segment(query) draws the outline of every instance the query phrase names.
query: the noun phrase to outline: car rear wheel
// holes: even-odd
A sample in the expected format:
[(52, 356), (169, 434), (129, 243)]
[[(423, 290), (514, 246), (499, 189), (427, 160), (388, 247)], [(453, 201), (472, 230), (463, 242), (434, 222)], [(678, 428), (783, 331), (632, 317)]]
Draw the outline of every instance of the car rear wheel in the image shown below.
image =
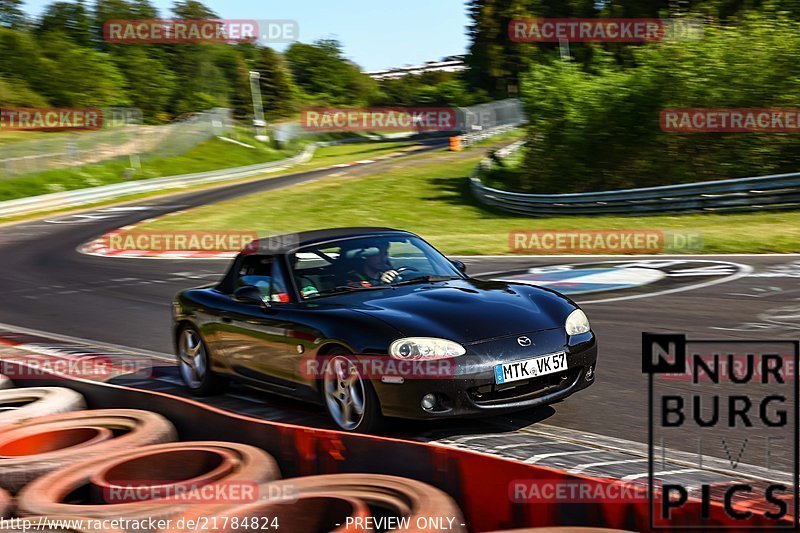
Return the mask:
[(193, 394), (200, 396), (212, 395), (221, 391), (226, 384), (224, 380), (212, 372), (210, 354), (198, 331), (193, 326), (186, 326), (180, 332), (178, 342), (178, 361), (180, 374), (184, 382)]
[(369, 433), (377, 430), (382, 422), (382, 416), (378, 399), (371, 382), (361, 376), (354, 361), (347, 353), (342, 351), (327, 356), (325, 371), (323, 378), (322, 390), (326, 407), (333, 421), (342, 429), (348, 431)]

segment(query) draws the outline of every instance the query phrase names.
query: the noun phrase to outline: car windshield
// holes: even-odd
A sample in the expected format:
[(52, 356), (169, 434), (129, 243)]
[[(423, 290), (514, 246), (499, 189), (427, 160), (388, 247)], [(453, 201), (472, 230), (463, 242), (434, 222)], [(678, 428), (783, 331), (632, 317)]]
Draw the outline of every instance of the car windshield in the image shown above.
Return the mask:
[(419, 238), (407, 236), (372, 236), (345, 239), (302, 248), (290, 257), (293, 275), (302, 298), (306, 300), (349, 291), (364, 290), (402, 284), (463, 278), (462, 274), (439, 252)]

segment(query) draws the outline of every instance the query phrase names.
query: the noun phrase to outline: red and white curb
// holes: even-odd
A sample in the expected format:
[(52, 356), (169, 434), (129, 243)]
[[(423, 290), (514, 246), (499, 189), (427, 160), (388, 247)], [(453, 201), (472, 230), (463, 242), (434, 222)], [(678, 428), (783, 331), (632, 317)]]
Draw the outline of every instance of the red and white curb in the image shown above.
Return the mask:
[(208, 251), (204, 250), (190, 251), (158, 250), (125, 250), (113, 249), (108, 247), (108, 239), (105, 235), (79, 247), (78, 251), (83, 254), (104, 257), (131, 258), (172, 259), (233, 259), (237, 254), (237, 252), (227, 251)]
[[(125, 226), (107, 233), (78, 247), (77, 251), (82, 254), (103, 257), (133, 258), (168, 259), (232, 259), (239, 253), (235, 251), (197, 250), (136, 250), (111, 248), (109, 244), (111, 236), (120, 232), (133, 232), (138, 226), (154, 222), (158, 218), (149, 218), (132, 225)], [(165, 214), (164, 217), (179, 215), (187, 211), (185, 209)]]

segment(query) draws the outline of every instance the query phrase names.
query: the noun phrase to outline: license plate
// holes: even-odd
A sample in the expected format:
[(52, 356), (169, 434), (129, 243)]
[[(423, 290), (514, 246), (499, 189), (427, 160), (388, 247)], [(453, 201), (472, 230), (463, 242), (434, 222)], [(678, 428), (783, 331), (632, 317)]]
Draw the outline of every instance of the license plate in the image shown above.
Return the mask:
[(535, 357), (508, 363), (503, 363), (496, 366), (495, 371), (496, 383), (500, 384), (538, 377), (567, 370), (567, 360), (565, 352), (559, 352)]

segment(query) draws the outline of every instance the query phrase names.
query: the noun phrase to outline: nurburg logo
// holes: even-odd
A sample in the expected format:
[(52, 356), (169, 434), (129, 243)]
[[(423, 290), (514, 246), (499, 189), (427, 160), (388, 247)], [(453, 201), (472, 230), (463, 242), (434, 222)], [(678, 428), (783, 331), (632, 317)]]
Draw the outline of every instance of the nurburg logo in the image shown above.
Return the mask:
[(532, 342), (529, 337), (523, 336), (522, 337), (518, 337), (517, 341), (520, 346), (525, 347), (531, 346)]

